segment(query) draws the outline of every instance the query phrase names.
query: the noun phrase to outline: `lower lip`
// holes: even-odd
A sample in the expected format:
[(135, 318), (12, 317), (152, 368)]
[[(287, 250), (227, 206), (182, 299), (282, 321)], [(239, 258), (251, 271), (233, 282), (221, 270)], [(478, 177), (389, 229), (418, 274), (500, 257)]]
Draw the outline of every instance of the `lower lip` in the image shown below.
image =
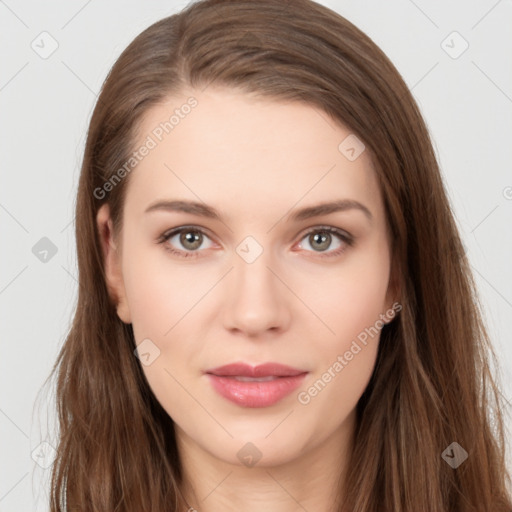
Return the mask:
[(240, 406), (254, 408), (271, 406), (279, 401), (301, 385), (306, 373), (297, 376), (279, 377), (275, 380), (255, 382), (239, 381), (232, 377), (219, 376), (207, 374), (214, 389), (222, 396)]

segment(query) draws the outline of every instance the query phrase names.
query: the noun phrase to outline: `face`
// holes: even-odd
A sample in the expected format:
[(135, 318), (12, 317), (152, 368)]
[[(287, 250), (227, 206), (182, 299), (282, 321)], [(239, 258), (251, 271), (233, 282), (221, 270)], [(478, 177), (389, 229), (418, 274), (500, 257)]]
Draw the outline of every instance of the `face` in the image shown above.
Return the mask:
[[(118, 300), (118, 315), (125, 323), (132, 323), (136, 344), (141, 346), (141, 365), (155, 396), (174, 421), (179, 442), (195, 446), (217, 459), (240, 465), (245, 452), (260, 457), (259, 466), (284, 463), (338, 435), (354, 418), (355, 407), (368, 383), (374, 367), (381, 328), (393, 307), (390, 280), (391, 253), (383, 202), (369, 154), (346, 139), (352, 132), (310, 105), (258, 99), (236, 91), (208, 88), (203, 92), (189, 91), (149, 110), (141, 125), (139, 145), (153, 146), (131, 172), (123, 213), (123, 229), (120, 239), (105, 246), (107, 279)], [(259, 381), (250, 379), (239, 366), (230, 371), (218, 371), (216, 378), (207, 372), (230, 363), (245, 363), (249, 368), (271, 362), (292, 367), (294, 376), (276, 366), (263, 368)], [(161, 131), (172, 112), (186, 104), (191, 95), (198, 101), (193, 108), (183, 108), (171, 131)], [(101, 207), (97, 219), (100, 226), (109, 224), (108, 206)], [(336, 202), (342, 209), (310, 210), (317, 205)], [(175, 201), (190, 209), (182, 212)]]

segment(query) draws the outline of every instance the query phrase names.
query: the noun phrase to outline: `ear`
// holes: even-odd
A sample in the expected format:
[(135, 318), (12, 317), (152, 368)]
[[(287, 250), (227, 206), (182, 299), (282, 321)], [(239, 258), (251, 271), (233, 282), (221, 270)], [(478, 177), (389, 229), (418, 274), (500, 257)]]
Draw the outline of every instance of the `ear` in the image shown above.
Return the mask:
[(116, 245), (114, 237), (113, 223), (111, 219), (109, 206), (106, 202), (99, 209), (96, 216), (97, 225), (102, 251), (107, 287), (109, 295), (116, 305), (117, 313), (120, 319), (127, 324), (131, 323), (131, 317), (127, 301), (122, 273), (120, 249)]

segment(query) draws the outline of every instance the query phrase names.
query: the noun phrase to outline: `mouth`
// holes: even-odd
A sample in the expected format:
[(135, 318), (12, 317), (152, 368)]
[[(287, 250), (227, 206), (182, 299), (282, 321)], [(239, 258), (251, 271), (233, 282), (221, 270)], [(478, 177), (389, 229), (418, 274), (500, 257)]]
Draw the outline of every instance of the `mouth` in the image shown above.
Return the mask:
[(205, 372), (214, 390), (224, 398), (241, 407), (257, 408), (270, 406), (278, 402), (288, 395), (302, 383), (308, 371), (295, 368), (277, 363), (266, 363), (255, 367), (239, 362), (211, 369)]
[(223, 376), (226, 377), (232, 378), (235, 380), (242, 382), (264, 382), (274, 380), (284, 377), (280, 376), (275, 376), (257, 377), (235, 376)]
[(253, 378), (280, 377), (285, 377), (296, 376), (307, 372), (306, 370), (302, 370), (278, 363), (272, 362), (261, 364), (256, 366), (252, 366), (243, 362), (235, 362), (208, 370), (207, 369), (206, 373), (219, 376), (248, 377)]

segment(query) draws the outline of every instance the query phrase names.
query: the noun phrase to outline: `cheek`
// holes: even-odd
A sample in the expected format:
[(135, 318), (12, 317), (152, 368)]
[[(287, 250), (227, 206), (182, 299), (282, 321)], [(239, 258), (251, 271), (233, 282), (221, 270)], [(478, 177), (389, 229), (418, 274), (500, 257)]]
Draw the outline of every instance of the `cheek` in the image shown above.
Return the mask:
[(181, 265), (171, 261), (162, 246), (144, 251), (134, 249), (130, 257), (125, 263), (123, 271), (125, 283), (125, 290), (130, 310), (134, 332), (139, 331), (141, 336), (164, 339), (171, 336), (175, 325), (182, 321), (186, 321), (185, 315), (192, 311), (213, 284), (211, 273), (202, 278), (200, 272), (195, 271), (193, 265)]
[[(369, 251), (355, 254), (341, 264), (338, 270), (323, 274), (314, 279), (307, 277), (307, 285), (312, 292), (306, 299), (308, 304), (325, 325), (326, 340), (332, 340), (326, 345), (341, 350), (356, 337), (367, 329), (374, 327), (380, 316), (386, 312), (386, 295), (389, 277), (389, 263), (385, 254), (379, 251)], [(305, 282), (303, 289), (308, 289)]]
[[(314, 306), (331, 332), (322, 328), (324, 334), (315, 336), (315, 370), (297, 396), (298, 402), (304, 406), (308, 414), (325, 418), (324, 429), (334, 429), (345, 420), (356, 405), (367, 386), (375, 365), (382, 326), (380, 315), (386, 313), (385, 302), (388, 279), (388, 271), (387, 260), (377, 252), (373, 254), (363, 255), (341, 269), (339, 273), (325, 280), (323, 288), (324, 294), (319, 294), (320, 288), (315, 287)], [(314, 317), (311, 322), (319, 323)]]
[[(131, 249), (130, 258), (126, 259), (124, 271), (126, 294), (130, 310), (133, 330), (136, 344), (146, 343), (151, 360), (141, 366), (150, 387), (157, 399), (172, 418), (181, 411), (189, 410), (193, 405), (192, 400), (185, 390), (192, 389), (197, 370), (194, 364), (194, 358), (200, 348), (192, 342), (196, 337), (190, 330), (190, 320), (196, 312), (195, 307), (211, 286), (208, 279), (198, 278), (191, 266), (185, 267), (169, 261), (163, 248), (142, 250), (134, 245)], [(146, 339), (152, 340), (149, 345)]]

